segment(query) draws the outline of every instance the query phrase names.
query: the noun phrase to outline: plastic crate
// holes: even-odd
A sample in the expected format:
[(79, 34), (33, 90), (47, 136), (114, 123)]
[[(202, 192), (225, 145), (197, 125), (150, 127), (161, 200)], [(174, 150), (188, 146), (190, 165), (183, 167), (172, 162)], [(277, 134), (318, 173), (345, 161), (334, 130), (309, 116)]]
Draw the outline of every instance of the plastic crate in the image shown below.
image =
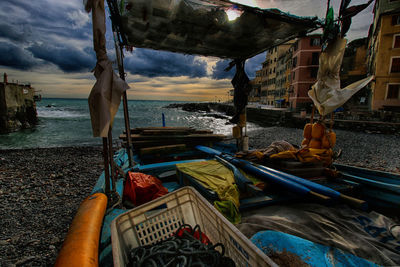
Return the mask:
[[(112, 222), (111, 227), (112, 246), (114, 266), (126, 266), (128, 259), (127, 255), (131, 249), (143, 245), (152, 244), (169, 237), (183, 224), (189, 224), (193, 227), (198, 223), (202, 230), (214, 244), (219, 242), (225, 245), (225, 255), (229, 256), (236, 264), (236, 266), (277, 266), (271, 259), (260, 250), (233, 225), (227, 220), (197, 192), (191, 187), (185, 187), (145, 204), (119, 216)], [(158, 209), (161, 206), (165, 208)]]

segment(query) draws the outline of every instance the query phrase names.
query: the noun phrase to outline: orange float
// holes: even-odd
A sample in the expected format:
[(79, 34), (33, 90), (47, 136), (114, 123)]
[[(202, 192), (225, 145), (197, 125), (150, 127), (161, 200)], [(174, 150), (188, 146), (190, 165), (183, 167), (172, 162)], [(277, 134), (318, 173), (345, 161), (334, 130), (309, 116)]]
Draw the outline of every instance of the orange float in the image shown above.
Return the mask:
[(304, 138), (310, 140), (312, 137), (312, 125), (313, 127), (312, 123), (307, 123), (304, 127), (303, 134)]
[(320, 149), (321, 147), (321, 141), (318, 139), (313, 138), (309, 143), (309, 147), (315, 149)]
[(56, 260), (55, 266), (59, 267), (70, 266), (77, 266), (81, 267), (92, 266), (98, 266), (98, 253), (99, 247), (98, 247), (103, 218), (106, 210), (107, 202), (107, 198), (105, 194), (101, 193), (96, 193), (86, 198), (81, 204), (74, 218), (70, 227), (66, 238)]
[(309, 145), (310, 140), (305, 138), (304, 138), (301, 144), (301, 147), (305, 147)]
[(323, 137), (325, 130), (325, 126), (322, 124), (318, 122), (317, 122), (312, 125), (312, 130), (311, 134), (312, 138), (317, 139), (321, 139)]
[(323, 136), (322, 141), (322, 148), (333, 148), (335, 146), (336, 140), (336, 134), (332, 131), (330, 131)]

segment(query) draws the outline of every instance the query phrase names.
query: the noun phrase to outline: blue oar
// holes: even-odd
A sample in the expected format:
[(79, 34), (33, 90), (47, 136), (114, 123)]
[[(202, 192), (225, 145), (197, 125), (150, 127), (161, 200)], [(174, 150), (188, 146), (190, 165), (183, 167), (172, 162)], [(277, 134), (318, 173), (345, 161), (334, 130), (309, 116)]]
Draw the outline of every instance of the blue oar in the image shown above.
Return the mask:
[(218, 156), (214, 157), (222, 164), (233, 172), (235, 181), (238, 188), (241, 192), (246, 192), (256, 196), (264, 195), (264, 194), (263, 190), (255, 186), (252, 181), (251, 181), (244, 176), (235, 166), (224, 159)]
[(301, 178), (291, 174), (286, 173), (264, 166), (252, 163), (246, 162), (246, 163), (250, 164), (267, 172), (277, 174), (284, 178), (294, 181), (311, 189), (318, 193), (326, 195), (334, 199), (340, 199), (345, 202), (355, 207), (359, 208), (363, 210), (368, 210), (368, 204), (366, 201), (355, 198), (348, 196), (330, 188), (308, 180)]
[[(222, 155), (221, 152), (207, 147), (201, 146), (195, 147), (200, 150), (209, 154), (222, 156), (235, 165), (241, 168), (250, 172), (251, 173), (256, 171), (247, 165), (249, 165), (256, 169), (260, 170), (257, 175), (273, 182), (276, 182), (284, 186), (285, 186), (281, 181), (289, 181), (305, 187), (313, 192), (316, 192), (330, 197), (334, 199), (340, 199), (360, 209), (365, 210), (369, 207), (366, 201), (360, 200), (343, 194), (330, 188), (313, 182), (299, 177), (276, 170), (263, 166), (254, 164), (243, 160), (237, 159), (227, 155)], [(279, 177), (281, 179), (275, 179), (275, 177)], [(291, 186), (288, 188), (292, 188)]]
[(400, 193), (400, 185), (389, 183), (378, 181), (354, 175), (347, 173), (343, 173), (343, 177), (346, 179), (355, 181), (359, 183), (371, 186), (388, 190), (398, 194)]
[(312, 191), (308, 188), (295, 182), (285, 179), (275, 174), (268, 174), (264, 171), (249, 164), (245, 164), (239, 160), (227, 155), (223, 155), (220, 151), (204, 146), (199, 145), (195, 148), (208, 154), (221, 157), (235, 165), (241, 168), (245, 171), (256, 176), (261, 177), (265, 179), (280, 185), (295, 193), (302, 195), (311, 195), (325, 201), (330, 200), (330, 197), (325, 196)]

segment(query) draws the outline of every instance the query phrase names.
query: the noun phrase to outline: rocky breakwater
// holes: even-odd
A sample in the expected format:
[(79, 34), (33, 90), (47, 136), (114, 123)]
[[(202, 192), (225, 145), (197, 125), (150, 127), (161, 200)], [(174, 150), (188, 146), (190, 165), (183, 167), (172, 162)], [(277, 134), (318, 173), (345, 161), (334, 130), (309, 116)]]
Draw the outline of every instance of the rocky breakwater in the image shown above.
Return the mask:
[(35, 102), (34, 97), (35, 92), (33, 88), (29, 85), (21, 85), (21, 84), (2, 82), (4, 83), (0, 83), (0, 133), (7, 133), (19, 130), (19, 129), (30, 128), (37, 123), (37, 115)]
[[(400, 113), (380, 111), (373, 112), (341, 112), (335, 114), (334, 124), (333, 128), (338, 129), (362, 132), (371, 133), (398, 134), (400, 133)], [(311, 119), (309, 113), (306, 117), (302, 116), (298, 113), (282, 109), (269, 109), (254, 107), (247, 107), (247, 121), (257, 124), (264, 127), (279, 126), (302, 129), (306, 123)], [(234, 115), (235, 109), (232, 104), (208, 102), (210, 103), (181, 103), (168, 105), (167, 108), (181, 108), (186, 111), (191, 112), (204, 112), (208, 113), (208, 116), (221, 116), (221, 113), (230, 116)]]

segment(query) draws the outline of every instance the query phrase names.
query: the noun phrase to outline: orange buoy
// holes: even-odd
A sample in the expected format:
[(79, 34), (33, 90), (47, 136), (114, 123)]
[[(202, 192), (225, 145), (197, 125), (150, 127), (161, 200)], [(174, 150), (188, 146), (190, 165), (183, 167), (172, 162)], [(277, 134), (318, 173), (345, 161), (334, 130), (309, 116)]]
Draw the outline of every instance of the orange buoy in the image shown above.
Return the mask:
[(314, 126), (310, 123), (307, 123), (304, 127), (303, 134), (304, 138), (310, 140), (312, 137), (312, 126)]
[(321, 148), (321, 140), (313, 138), (309, 143), (309, 146), (310, 148), (319, 149)]
[(55, 266), (59, 267), (68, 266), (78, 266), (82, 267), (89, 266), (98, 266), (98, 255), (100, 234), (104, 215), (106, 210), (107, 202), (107, 196), (102, 193), (96, 193), (86, 198), (81, 204), (72, 222), (65, 240), (56, 260)]
[(336, 140), (336, 135), (333, 131), (329, 131), (331, 132), (326, 133), (322, 139), (322, 148), (333, 148), (335, 146)]
[(310, 141), (309, 139), (305, 138), (304, 138), (301, 144), (301, 147), (305, 147), (309, 145)]
[(312, 134), (311, 132), (312, 138), (317, 139), (321, 139), (323, 137), (325, 130), (325, 129), (324, 125), (318, 122), (317, 122), (312, 125)]

